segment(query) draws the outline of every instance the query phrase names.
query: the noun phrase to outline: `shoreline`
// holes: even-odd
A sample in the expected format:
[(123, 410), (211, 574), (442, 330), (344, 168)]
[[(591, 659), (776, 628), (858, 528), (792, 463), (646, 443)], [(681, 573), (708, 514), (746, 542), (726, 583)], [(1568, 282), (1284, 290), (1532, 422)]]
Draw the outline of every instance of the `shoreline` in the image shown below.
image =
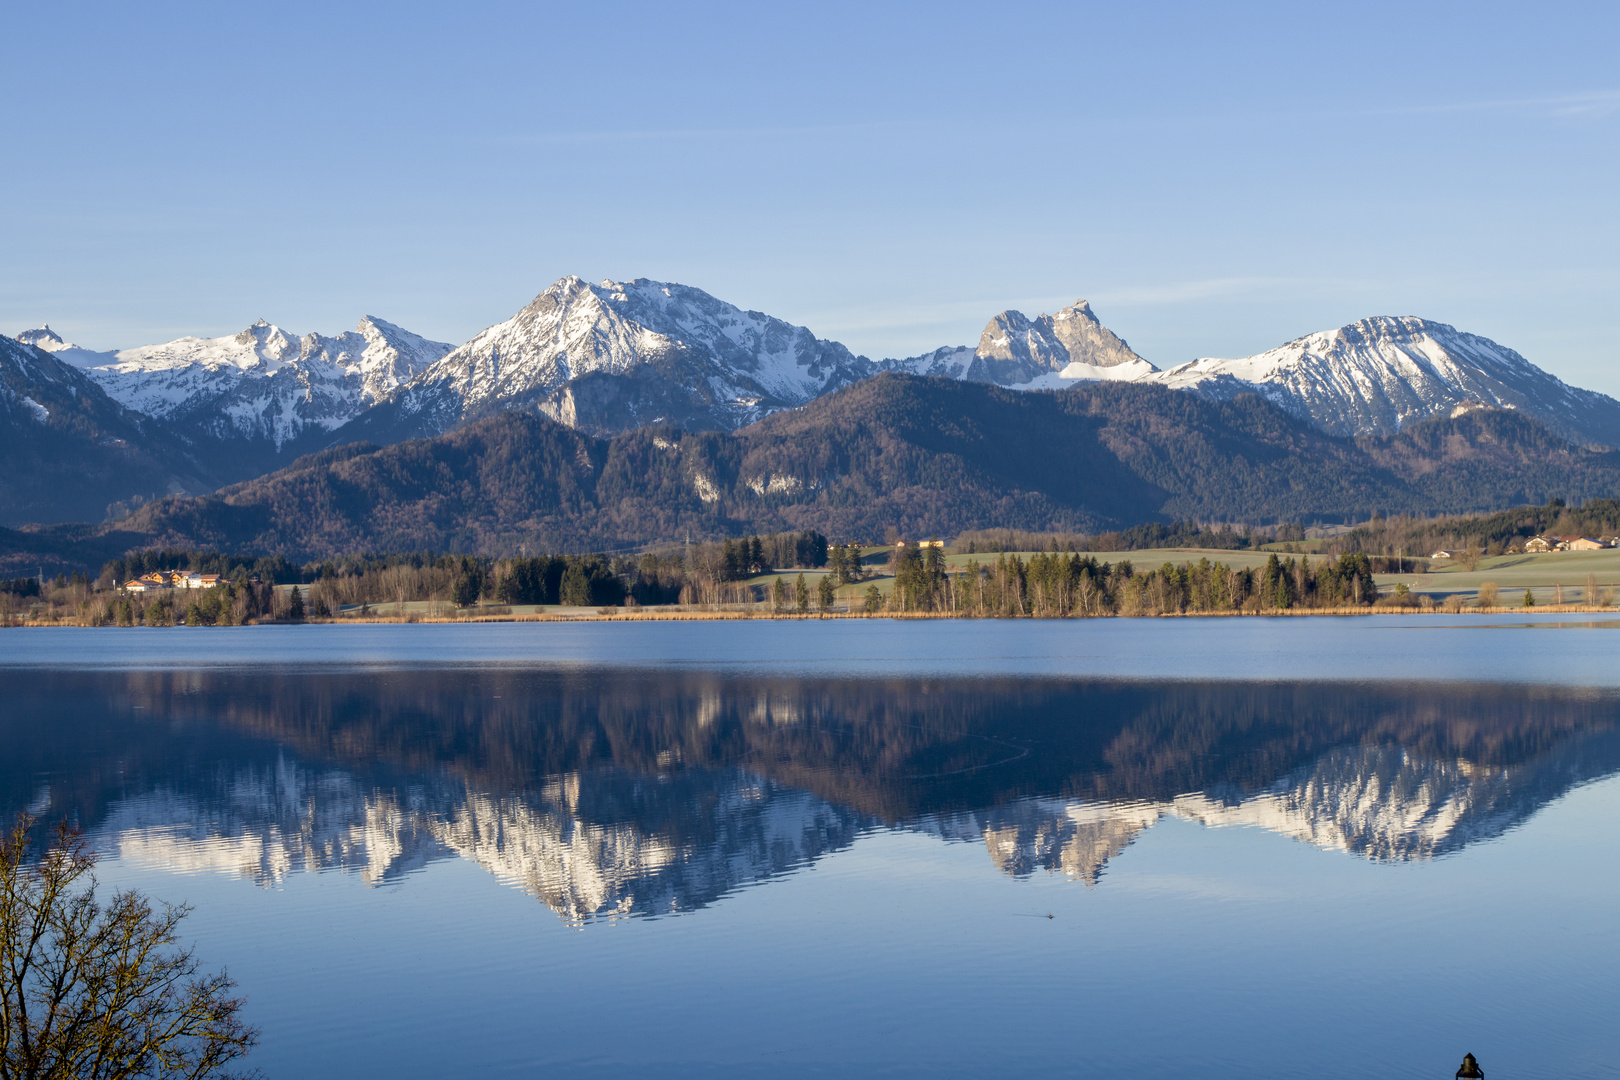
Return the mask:
[[(402, 625), (450, 625), (535, 623), (875, 620), (916, 621), (951, 620), (990, 622), (1017, 621), (1086, 621), (1111, 619), (1298, 618), (1392, 615), (1405, 616), (1496, 616), (1562, 614), (1606, 614), (1620, 616), (1620, 606), (1567, 604), (1563, 605), (1469, 607), (1450, 612), (1439, 606), (1368, 606), (1247, 611), (1170, 612), (1133, 615), (1109, 614), (1089, 616), (978, 616), (947, 612), (775, 612), (686, 609), (676, 611), (636, 609), (560, 614), (482, 614), (459, 617), (410, 613), (396, 616), (376, 615), (298, 620), (253, 620), (229, 626)], [(166, 627), (92, 625), (74, 616), (58, 619), (0, 619), (0, 629), (67, 627), (91, 629), (162, 629), (186, 626), (183, 622)], [(218, 623), (191, 628), (216, 630)]]

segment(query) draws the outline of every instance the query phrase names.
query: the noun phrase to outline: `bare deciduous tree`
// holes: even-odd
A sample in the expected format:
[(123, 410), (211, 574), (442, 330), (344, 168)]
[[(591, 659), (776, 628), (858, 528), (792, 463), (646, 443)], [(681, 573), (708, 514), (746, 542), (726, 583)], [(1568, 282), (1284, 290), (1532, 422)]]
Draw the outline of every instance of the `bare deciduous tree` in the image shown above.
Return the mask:
[(119, 891), (104, 905), (96, 898), (95, 859), (80, 835), (65, 825), (58, 826), (38, 861), (30, 858), (31, 818), (23, 814), (0, 844), (0, 1080), (123, 1080), (127, 1078), (219, 1078), (257, 1042), (257, 1032), (240, 1021), (243, 999), (230, 996), (235, 984), (224, 974), (201, 974), (192, 950), (181, 945), (176, 927), (191, 909), (184, 906), (156, 905), (136, 891)]

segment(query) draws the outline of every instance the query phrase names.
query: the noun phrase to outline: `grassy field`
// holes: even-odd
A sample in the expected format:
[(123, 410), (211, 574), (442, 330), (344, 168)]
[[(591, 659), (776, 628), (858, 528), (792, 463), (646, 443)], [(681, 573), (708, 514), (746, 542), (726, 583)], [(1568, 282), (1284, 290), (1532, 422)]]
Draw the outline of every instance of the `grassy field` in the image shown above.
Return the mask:
[[(1519, 604), (1525, 589), (1530, 588), (1538, 604), (1552, 603), (1555, 585), (1562, 583), (1566, 602), (1588, 603), (1601, 598), (1606, 590), (1613, 590), (1620, 597), (1620, 548), (1599, 551), (1509, 555), (1481, 559), (1476, 569), (1469, 571), (1460, 566), (1432, 570), (1427, 574), (1379, 575), (1378, 580), (1381, 585), (1391, 588), (1396, 581), (1404, 583), (1415, 592), (1442, 598), (1458, 595), (1468, 598), (1476, 596), (1481, 583), (1492, 582), (1500, 588), (1504, 603)], [(1596, 576), (1599, 597), (1589, 598), (1583, 595), (1587, 574)]]
[[(1509, 555), (1481, 559), (1474, 571), (1443, 564), (1427, 573), (1381, 574), (1375, 578), (1383, 591), (1390, 591), (1401, 582), (1417, 593), (1430, 595), (1441, 601), (1455, 594), (1471, 601), (1484, 581), (1497, 584), (1504, 603), (1517, 606), (1528, 587), (1539, 605), (1553, 602), (1555, 585), (1563, 584), (1566, 603), (1589, 602), (1583, 594), (1587, 574), (1596, 575), (1600, 599), (1605, 590), (1614, 589), (1616, 601), (1620, 601), (1620, 548), (1601, 551)], [(1259, 569), (1267, 563), (1271, 550), (1148, 549), (1135, 551), (1094, 553), (1098, 560), (1115, 564), (1127, 559), (1140, 571), (1170, 563), (1195, 562), (1204, 558), (1237, 568)], [(876, 584), (886, 596), (893, 583), (882, 568), (887, 558), (888, 548), (869, 548), (863, 553), (869, 569), (884, 576), (839, 591), (841, 601), (857, 591), (863, 595), (868, 584)], [(965, 568), (970, 561), (994, 565), (996, 553), (948, 554), (947, 565), (953, 569)], [(807, 572), (806, 579), (813, 587), (818, 572)], [(1026, 561), (1034, 552), (1018, 552)], [(773, 576), (757, 579), (769, 583)]]

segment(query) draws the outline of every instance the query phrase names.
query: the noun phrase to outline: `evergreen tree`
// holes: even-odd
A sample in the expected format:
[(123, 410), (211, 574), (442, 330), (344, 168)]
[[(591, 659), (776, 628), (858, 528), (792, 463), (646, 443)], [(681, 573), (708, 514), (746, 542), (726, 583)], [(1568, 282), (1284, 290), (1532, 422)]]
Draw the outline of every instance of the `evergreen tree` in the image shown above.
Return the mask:
[(1269, 556), (1263, 572), (1260, 592), (1264, 603), (1277, 607), (1286, 607), (1286, 587), (1282, 585), (1283, 579), (1283, 569), (1276, 553), (1272, 552)]
[(835, 591), (832, 574), (827, 574), (820, 578), (817, 588), (819, 609), (824, 613), (831, 609), (835, 600)]
[(865, 596), (865, 611), (869, 614), (875, 614), (881, 611), (883, 606), (883, 599), (877, 585), (870, 585)]
[(591, 602), (590, 583), (584, 567), (581, 562), (575, 561), (569, 565), (561, 578), (559, 603), (565, 606), (589, 606)]
[(810, 601), (810, 592), (803, 573), (800, 573), (797, 577), (794, 588), (794, 598), (796, 610), (801, 614), (808, 613)]
[(452, 591), (452, 599), (457, 607), (468, 607), (476, 603), (480, 592), (480, 582), (474, 569), (470, 567), (464, 567), (455, 582)]
[(836, 569), (841, 584), (852, 584), (858, 582), (861, 578), (861, 549), (856, 545), (852, 543), (838, 547), (839, 559)]
[(302, 621), (305, 616), (304, 600), (298, 586), (294, 585), (290, 593), (288, 614), (291, 621)]
[(787, 592), (784, 578), (778, 576), (773, 584), (771, 593), (772, 597), (773, 612), (780, 613), (787, 607)]
[(1535, 606), (1535, 601), (1531, 590), (1527, 588), (1524, 594), (1522, 605), (1525, 608), (1530, 608)]

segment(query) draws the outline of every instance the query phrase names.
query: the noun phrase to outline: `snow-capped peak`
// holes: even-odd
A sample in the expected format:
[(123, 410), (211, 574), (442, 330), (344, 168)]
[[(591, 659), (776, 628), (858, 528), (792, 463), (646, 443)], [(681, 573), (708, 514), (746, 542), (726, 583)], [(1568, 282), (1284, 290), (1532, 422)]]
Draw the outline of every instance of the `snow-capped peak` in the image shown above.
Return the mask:
[(46, 324), (38, 328), (25, 330), (18, 334), (15, 339), (21, 343), (34, 346), (48, 352), (54, 352), (77, 347), (65, 341)]
[(310, 429), (329, 430), (341, 425), (443, 356), (452, 347), (423, 338), (369, 315), (354, 330), (332, 337), (316, 334), (298, 336), (262, 318), (233, 335), (211, 338), (190, 336), (159, 344), (112, 352), (95, 352), (70, 345), (46, 326), (18, 339), (47, 349), (88, 373), (118, 402), (150, 416), (181, 421), (220, 436), (268, 440), (277, 447)]
[(1151, 377), (1167, 386), (1223, 397), (1255, 391), (1330, 434), (1344, 436), (1368, 434), (1388, 435), (1417, 420), (1450, 413), (1459, 405), (1472, 404), (1524, 410), (1575, 441), (1620, 446), (1620, 402), (1593, 392), (1571, 387), (1505, 346), (1441, 323), (1410, 316), (1366, 318), (1337, 329), (1309, 334), (1261, 354), (1235, 359), (1201, 358)]
[[(756, 311), (745, 311), (692, 287), (646, 279), (592, 283), (570, 275), (558, 280), (512, 317), (485, 330), (446, 356), (399, 394), (398, 405), (407, 414), (424, 418), (424, 430), (438, 430), (485, 411), (529, 405), (568, 423), (604, 430), (658, 422), (732, 428), (780, 407), (796, 405), (875, 371), (875, 366), (836, 343), (818, 339), (809, 331)], [(572, 392), (573, 382), (591, 376), (595, 388), (587, 401)]]

